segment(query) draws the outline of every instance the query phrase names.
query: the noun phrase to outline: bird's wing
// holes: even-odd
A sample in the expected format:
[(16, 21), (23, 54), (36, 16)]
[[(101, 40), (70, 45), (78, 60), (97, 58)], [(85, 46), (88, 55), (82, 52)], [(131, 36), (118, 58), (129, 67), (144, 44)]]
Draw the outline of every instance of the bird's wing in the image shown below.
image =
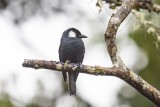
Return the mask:
[(62, 43), (60, 41), (59, 51), (58, 49), (59, 55), (59, 59), (61, 63), (62, 61), (62, 57), (61, 59), (62, 54), (62, 50), (61, 52), (62, 47)]

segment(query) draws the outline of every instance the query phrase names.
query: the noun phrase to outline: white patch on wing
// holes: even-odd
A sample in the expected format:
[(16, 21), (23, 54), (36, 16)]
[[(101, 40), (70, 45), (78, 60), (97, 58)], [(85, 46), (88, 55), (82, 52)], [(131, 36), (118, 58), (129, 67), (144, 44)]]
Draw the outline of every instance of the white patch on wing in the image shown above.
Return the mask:
[(69, 37), (76, 37), (76, 36), (75, 32), (71, 31), (69, 33)]

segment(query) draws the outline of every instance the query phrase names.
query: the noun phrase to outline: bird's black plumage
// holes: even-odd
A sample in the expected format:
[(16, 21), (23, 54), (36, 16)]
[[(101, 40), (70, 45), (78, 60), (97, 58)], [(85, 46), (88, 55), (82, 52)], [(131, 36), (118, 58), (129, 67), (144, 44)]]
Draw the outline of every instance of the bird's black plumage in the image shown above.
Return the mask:
[[(85, 49), (84, 44), (81, 38), (86, 38), (86, 36), (82, 35), (81, 32), (74, 28), (70, 28), (66, 30), (65, 30), (62, 35), (60, 43), (59, 52), (59, 56), (60, 62), (66, 63), (66, 61), (70, 61), (68, 62), (76, 64), (79, 66), (82, 62), (84, 57)], [(68, 72), (69, 78), (69, 89), (70, 95), (75, 95), (76, 93), (76, 82), (79, 72)], [(66, 72), (62, 71), (63, 76), (65, 83), (67, 79), (67, 77)], [(69, 37), (69, 34), (71, 31), (75, 33), (75, 37)]]

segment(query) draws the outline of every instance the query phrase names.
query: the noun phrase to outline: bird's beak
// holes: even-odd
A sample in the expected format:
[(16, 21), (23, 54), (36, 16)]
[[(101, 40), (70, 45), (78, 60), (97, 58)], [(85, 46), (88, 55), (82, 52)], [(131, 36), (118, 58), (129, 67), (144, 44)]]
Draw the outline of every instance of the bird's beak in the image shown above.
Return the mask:
[(86, 38), (88, 37), (84, 35), (80, 35), (80, 38)]

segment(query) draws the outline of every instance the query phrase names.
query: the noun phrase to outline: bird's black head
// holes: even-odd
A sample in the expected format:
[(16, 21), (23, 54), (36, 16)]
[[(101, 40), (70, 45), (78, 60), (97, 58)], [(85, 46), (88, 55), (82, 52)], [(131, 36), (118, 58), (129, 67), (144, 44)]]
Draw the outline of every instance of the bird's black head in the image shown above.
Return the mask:
[(80, 38), (87, 38), (87, 36), (81, 34), (81, 32), (75, 28), (70, 28), (66, 30), (63, 32), (62, 38), (63, 37), (70, 37), (71, 34), (69, 34), (73, 32), (75, 36), (75, 37)]

